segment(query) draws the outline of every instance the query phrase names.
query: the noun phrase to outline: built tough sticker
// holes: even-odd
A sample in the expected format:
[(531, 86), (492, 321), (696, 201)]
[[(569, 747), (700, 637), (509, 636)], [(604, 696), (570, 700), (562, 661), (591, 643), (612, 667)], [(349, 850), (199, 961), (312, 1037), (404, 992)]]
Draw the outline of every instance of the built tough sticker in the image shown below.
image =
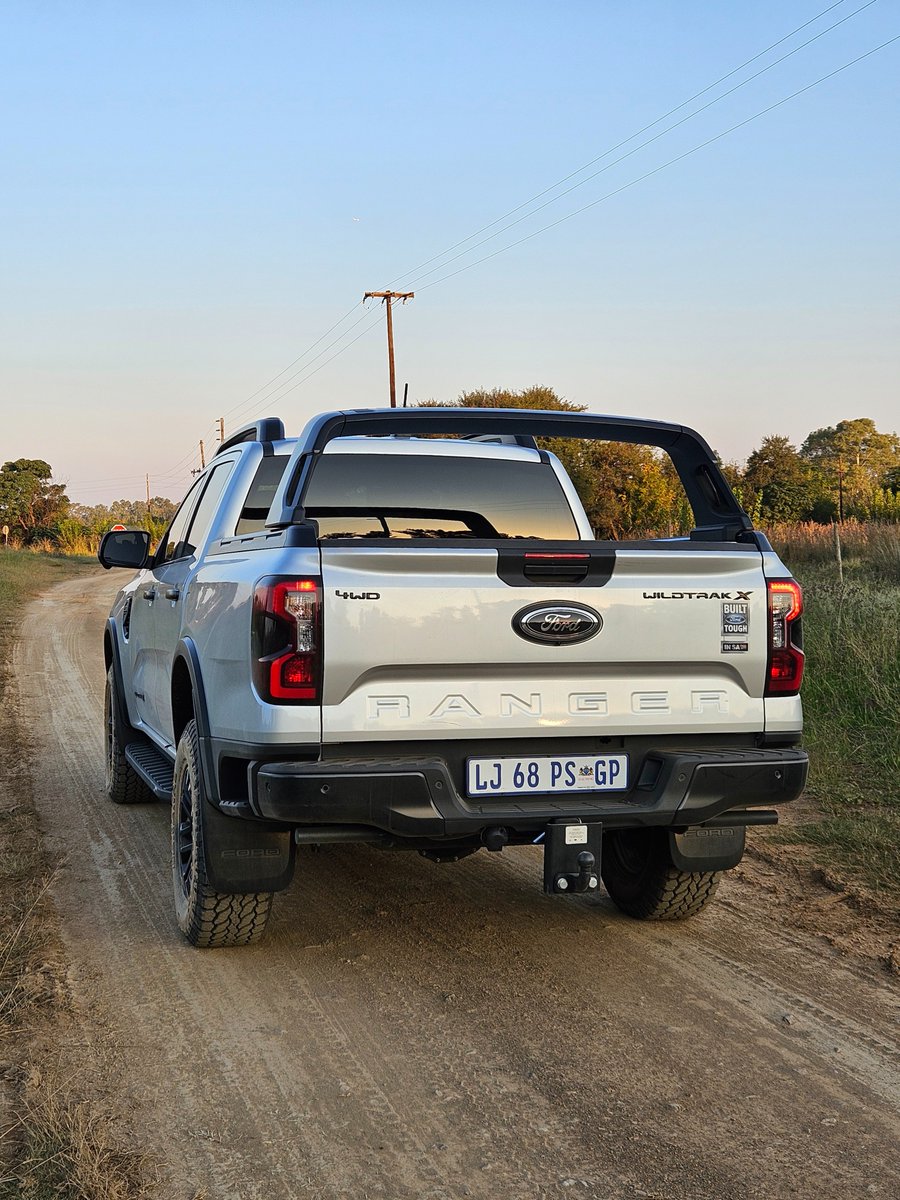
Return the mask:
[(722, 635), (728, 637), (746, 637), (749, 633), (749, 604), (741, 603), (725, 602), (722, 606)]

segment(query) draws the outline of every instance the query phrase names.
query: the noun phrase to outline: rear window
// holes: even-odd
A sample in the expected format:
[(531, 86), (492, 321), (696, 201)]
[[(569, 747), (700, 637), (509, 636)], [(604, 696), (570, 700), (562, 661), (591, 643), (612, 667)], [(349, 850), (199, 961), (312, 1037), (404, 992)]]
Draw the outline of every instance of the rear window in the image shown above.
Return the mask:
[(577, 539), (579, 535), (571, 510), (551, 466), (543, 462), (418, 455), (324, 455), (318, 460), (303, 501), (307, 516), (317, 519), (321, 539), (352, 538), (530, 538), (546, 540)]

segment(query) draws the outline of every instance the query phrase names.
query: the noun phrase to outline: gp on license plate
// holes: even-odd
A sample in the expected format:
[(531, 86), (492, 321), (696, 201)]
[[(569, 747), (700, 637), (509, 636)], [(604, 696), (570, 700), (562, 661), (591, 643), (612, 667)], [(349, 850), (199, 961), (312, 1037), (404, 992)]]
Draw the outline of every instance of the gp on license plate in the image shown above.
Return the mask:
[(563, 757), (539, 756), (515, 758), (475, 758), (467, 760), (467, 790), (469, 796), (516, 794), (615, 791), (627, 790), (628, 784), (628, 756), (623, 754), (606, 756), (587, 755)]

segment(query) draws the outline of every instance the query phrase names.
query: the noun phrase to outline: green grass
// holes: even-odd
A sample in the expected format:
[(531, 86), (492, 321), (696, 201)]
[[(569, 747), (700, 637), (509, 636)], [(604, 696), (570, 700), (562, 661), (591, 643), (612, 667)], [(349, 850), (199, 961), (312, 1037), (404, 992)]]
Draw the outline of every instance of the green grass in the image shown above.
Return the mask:
[(89, 558), (40, 553), (0, 547), (0, 612), (4, 623), (18, 620), (19, 607), (26, 600), (53, 583), (73, 576), (73, 566), (97, 562)]
[(807, 660), (803, 694), (806, 744), (811, 758), (809, 792), (822, 814), (821, 820), (794, 828), (781, 837), (798, 838), (815, 846), (822, 861), (845, 869), (873, 888), (900, 893), (900, 588), (886, 580), (878, 562), (852, 557), (845, 564), (844, 585), (837, 582), (834, 564), (791, 564), (805, 590), (804, 638)]

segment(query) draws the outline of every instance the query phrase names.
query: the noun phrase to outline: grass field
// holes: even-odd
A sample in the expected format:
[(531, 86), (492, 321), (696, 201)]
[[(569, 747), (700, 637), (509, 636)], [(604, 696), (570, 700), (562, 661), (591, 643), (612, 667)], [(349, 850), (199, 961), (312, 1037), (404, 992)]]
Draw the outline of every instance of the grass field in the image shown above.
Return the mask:
[(823, 862), (846, 870), (873, 888), (900, 894), (900, 596), (900, 528), (853, 526), (842, 532), (842, 580), (838, 573), (832, 532), (829, 528), (797, 526), (771, 531), (774, 545), (804, 587), (804, 633), (807, 663), (803, 694), (807, 745), (812, 763), (808, 793), (816, 801), (822, 817), (781, 834), (814, 844)]

